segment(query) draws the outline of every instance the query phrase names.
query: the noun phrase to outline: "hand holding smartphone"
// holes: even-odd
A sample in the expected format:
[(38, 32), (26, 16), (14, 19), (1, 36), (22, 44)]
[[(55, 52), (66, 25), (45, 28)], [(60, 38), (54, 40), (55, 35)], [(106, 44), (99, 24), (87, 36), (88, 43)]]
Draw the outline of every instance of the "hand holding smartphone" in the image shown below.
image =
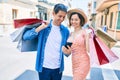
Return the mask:
[(72, 43), (73, 42), (67, 42), (65, 45), (65, 46), (68, 50), (68, 47), (67, 46), (71, 47)]

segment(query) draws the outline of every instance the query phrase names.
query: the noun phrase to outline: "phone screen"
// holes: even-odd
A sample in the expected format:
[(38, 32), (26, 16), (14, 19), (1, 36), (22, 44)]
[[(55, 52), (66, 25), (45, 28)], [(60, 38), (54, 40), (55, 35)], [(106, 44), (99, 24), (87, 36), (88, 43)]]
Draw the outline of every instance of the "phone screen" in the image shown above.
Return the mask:
[(71, 48), (72, 42), (67, 42), (65, 45), (65, 46), (68, 50), (68, 47), (66, 46), (70, 46)]

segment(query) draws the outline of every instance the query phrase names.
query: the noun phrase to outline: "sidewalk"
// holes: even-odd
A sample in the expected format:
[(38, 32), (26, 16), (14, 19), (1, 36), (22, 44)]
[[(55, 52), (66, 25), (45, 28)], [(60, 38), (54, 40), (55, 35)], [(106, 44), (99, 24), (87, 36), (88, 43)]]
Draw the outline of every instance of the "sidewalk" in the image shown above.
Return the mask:
[[(35, 64), (36, 54), (36, 52), (32, 52), (24, 53), (19, 52), (16, 48), (16, 43), (11, 42), (10, 38), (7, 34), (7, 36), (4, 36), (0, 37), (0, 43), (1, 41), (0, 47), (0, 51), (1, 49), (0, 54), (1, 58), (0, 59), (0, 80), (38, 80), (38, 76), (37, 73), (34, 68)], [(98, 67), (92, 67), (90, 73), (89, 75), (88, 73), (87, 80), (120, 80), (120, 59), (119, 60), (116, 61), (110, 64), (108, 64)], [(72, 67), (71, 56), (69, 57), (65, 57), (65, 71), (63, 72), (63, 76), (62, 80), (72, 80)], [(117, 42), (115, 46), (112, 49), (113, 52), (115, 52), (115, 54), (119, 56), (119, 59), (120, 57), (120, 42)]]
[[(91, 67), (90, 73), (88, 75), (86, 80), (120, 80), (120, 59), (112, 63), (103, 65), (98, 67)], [(71, 61), (71, 57), (70, 55), (67, 59), (65, 56), (65, 72), (64, 70), (62, 80), (72, 80), (72, 69), (71, 65), (72, 67)], [(15, 79), (16, 80), (24, 80), (28, 79), (29, 80), (38, 80), (38, 78), (36, 77), (38, 77), (36, 72), (35, 71), (33, 72), (29, 70), (28, 70)], [(118, 41), (116, 44), (112, 49), (113, 52), (117, 53), (117, 54), (120, 58), (120, 46), (119, 48), (120, 45)], [(32, 74), (35, 75), (30, 77), (32, 78), (29, 77), (29, 79), (28, 78), (29, 74), (30, 75), (31, 72), (31, 76)]]

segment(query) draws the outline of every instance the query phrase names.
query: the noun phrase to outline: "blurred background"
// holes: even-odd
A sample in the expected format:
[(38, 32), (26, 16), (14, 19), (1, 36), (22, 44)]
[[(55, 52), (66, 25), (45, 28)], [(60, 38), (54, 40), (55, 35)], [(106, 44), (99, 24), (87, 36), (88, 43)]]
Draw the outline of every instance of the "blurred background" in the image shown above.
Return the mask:
[[(13, 43), (10, 38), (10, 34), (15, 30), (14, 25), (14, 21), (15, 19), (32, 18), (36, 18), (49, 21), (52, 17), (52, 12), (53, 6), (57, 3), (61, 3), (65, 4), (68, 8), (68, 9), (75, 8), (80, 8), (84, 10), (88, 18), (88, 21), (86, 25), (84, 25), (85, 27), (89, 25), (90, 26), (94, 28), (96, 30), (100, 29), (110, 37), (105, 39), (104, 38), (105, 36), (101, 34), (98, 36), (102, 36), (102, 37), (106, 42), (106, 43), (115, 54), (120, 57), (120, 0), (0, 0), (0, 80), (38, 80), (38, 77), (36, 72), (34, 68), (35, 64), (36, 54), (36, 52), (26, 52), (28, 53), (21, 52), (17, 49), (16, 48), (17, 43)], [(91, 67), (91, 70), (87, 77), (87, 80), (120, 80), (120, 59), (112, 63), (97, 67)], [(65, 70), (63, 74), (64, 75), (62, 80), (72, 80), (72, 71), (71, 60), (71, 56), (67, 57), (65, 57)], [(68, 24), (67, 17), (63, 23), (63, 24), (67, 26)], [(111, 46), (113, 42), (111, 41), (115, 41), (114, 47), (113, 45), (111, 48)]]

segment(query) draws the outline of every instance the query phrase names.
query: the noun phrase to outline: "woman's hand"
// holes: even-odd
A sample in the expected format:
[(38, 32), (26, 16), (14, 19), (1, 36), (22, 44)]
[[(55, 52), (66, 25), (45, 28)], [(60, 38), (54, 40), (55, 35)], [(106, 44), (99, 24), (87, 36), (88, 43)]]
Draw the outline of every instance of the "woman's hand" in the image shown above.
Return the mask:
[(71, 47), (70, 46), (66, 46), (69, 48), (67, 48), (64, 46), (62, 46), (62, 50), (65, 54), (70, 55), (71, 53)]
[(41, 31), (41, 30), (46, 28), (48, 26), (49, 22), (45, 21), (38, 27), (37, 27), (35, 31), (37, 32)]

